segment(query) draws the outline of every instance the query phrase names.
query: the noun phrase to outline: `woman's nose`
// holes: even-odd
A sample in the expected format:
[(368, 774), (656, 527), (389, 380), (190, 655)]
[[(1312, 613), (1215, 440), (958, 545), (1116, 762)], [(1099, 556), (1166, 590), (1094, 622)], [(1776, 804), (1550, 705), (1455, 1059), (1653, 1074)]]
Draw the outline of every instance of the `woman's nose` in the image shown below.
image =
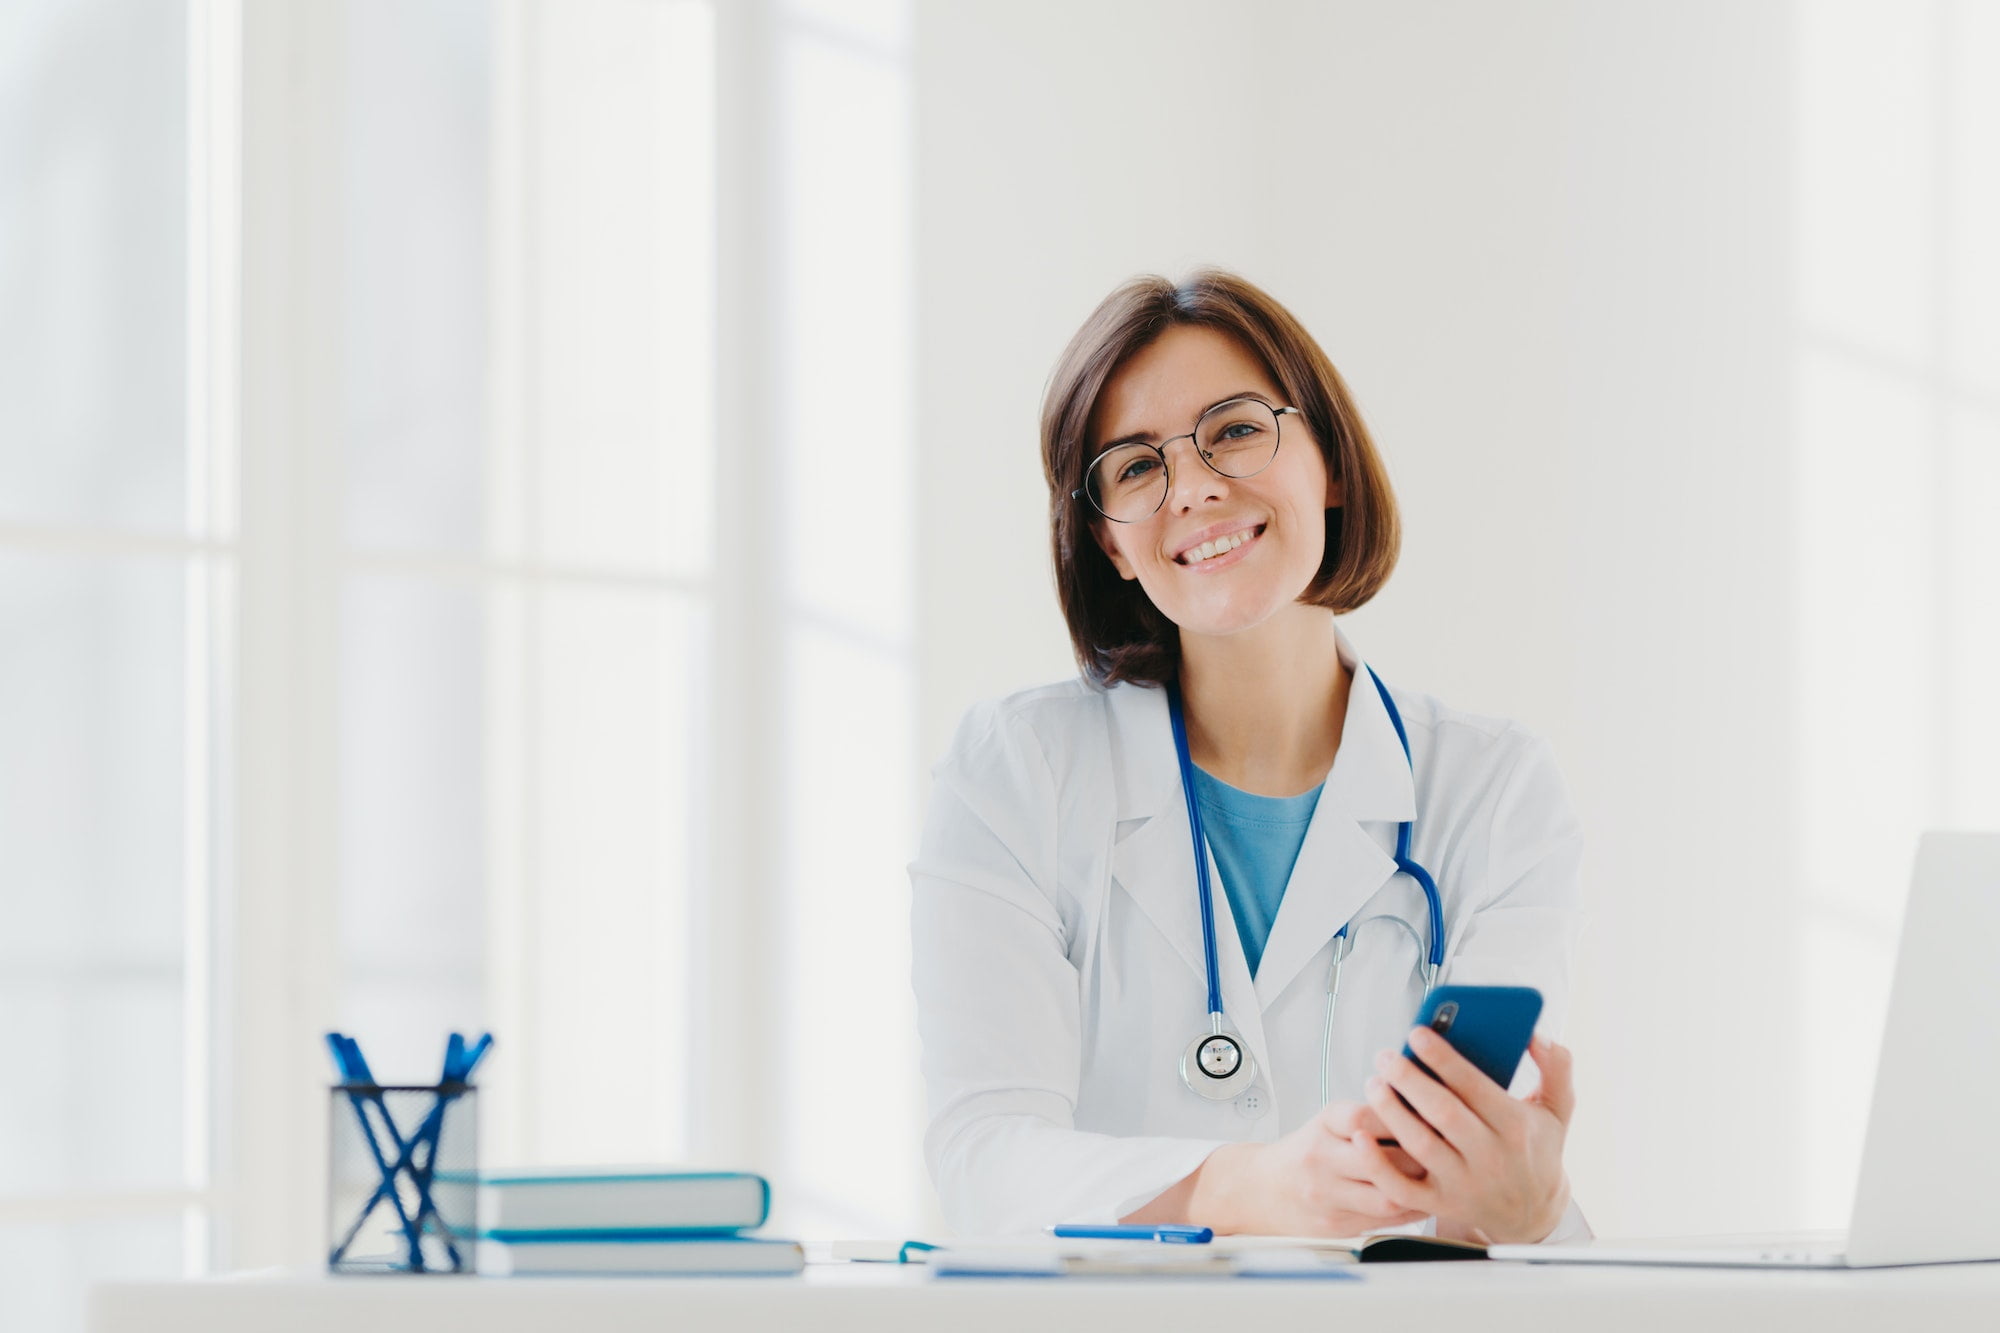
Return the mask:
[(1226, 495), (1228, 481), (1202, 460), (1192, 437), (1182, 437), (1169, 443), (1163, 448), (1168, 461), (1169, 489), (1166, 507), (1175, 512), (1186, 512), (1197, 504)]

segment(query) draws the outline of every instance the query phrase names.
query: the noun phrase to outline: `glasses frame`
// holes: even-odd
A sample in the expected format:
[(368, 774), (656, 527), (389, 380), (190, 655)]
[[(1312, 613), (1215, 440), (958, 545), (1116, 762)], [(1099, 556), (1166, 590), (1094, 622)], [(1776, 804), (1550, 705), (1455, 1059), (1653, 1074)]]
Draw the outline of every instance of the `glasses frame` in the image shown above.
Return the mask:
[(1167, 446), (1183, 438), (1193, 440), (1198, 433), (1201, 421), (1212, 413), (1236, 403), (1255, 402), (1272, 411), (1276, 438), (1270, 458), (1255, 471), (1238, 476), (1223, 472), (1215, 466), (1209, 454), (1197, 445), (1194, 450), (1208, 468), (1217, 475), (1233, 480), (1256, 476), (1271, 465), (1282, 445), (1282, 417), (1300, 414), (1296, 406), (1274, 406), (1258, 397), (1244, 395), (1220, 401), (1203, 410), (1191, 431), (1165, 439), (1155, 446), (1135, 439), (1114, 445), (1094, 456), (1084, 470), (1087, 479), (1101, 461), (1111, 453), (1137, 445), (1150, 449), (1160, 457), (1165, 483), (1153, 508), (1141, 517), (1121, 519), (1109, 514), (1089, 493), (1087, 484), (1071, 491), (1071, 499), (1085, 502), (1108, 521), (1128, 524), (1146, 521), (1159, 511), (1172, 489), (1172, 466), (1166, 455)]

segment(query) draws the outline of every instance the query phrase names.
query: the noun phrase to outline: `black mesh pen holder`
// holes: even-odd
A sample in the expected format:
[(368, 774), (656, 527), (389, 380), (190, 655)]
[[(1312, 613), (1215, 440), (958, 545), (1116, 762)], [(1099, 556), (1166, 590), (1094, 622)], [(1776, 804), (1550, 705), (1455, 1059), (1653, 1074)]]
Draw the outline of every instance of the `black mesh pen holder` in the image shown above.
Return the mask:
[(329, 1113), (328, 1268), (335, 1273), (476, 1273), (478, 1087), (464, 1083), (401, 1086), (352, 1083), (331, 1087)]

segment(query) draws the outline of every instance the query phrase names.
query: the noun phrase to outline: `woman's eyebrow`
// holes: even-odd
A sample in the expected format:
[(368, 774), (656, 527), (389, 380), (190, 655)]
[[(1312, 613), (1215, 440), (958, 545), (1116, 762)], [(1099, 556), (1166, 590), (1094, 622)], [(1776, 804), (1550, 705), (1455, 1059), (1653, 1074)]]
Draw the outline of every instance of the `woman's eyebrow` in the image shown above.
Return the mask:
[[(1151, 443), (1159, 436), (1149, 429), (1130, 433), (1108, 441), (1098, 447), (1100, 452), (1132, 443)], [(1268, 397), (1260, 391), (1245, 391), (1226, 395), (1203, 407), (1197, 418), (1221, 404), (1242, 399), (1251, 399), (1270, 405)]]

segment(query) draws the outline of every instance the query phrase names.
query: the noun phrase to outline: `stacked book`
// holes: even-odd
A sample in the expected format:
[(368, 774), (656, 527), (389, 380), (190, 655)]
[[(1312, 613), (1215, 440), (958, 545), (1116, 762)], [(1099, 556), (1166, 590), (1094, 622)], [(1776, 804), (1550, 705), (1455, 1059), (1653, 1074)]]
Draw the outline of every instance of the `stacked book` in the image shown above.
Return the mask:
[(739, 1172), (682, 1172), (624, 1169), (491, 1173), (481, 1175), (482, 1268), (518, 1275), (647, 1274), (778, 1275), (799, 1273), (804, 1255), (797, 1242), (750, 1235), (769, 1217), (770, 1188), (763, 1176)]

